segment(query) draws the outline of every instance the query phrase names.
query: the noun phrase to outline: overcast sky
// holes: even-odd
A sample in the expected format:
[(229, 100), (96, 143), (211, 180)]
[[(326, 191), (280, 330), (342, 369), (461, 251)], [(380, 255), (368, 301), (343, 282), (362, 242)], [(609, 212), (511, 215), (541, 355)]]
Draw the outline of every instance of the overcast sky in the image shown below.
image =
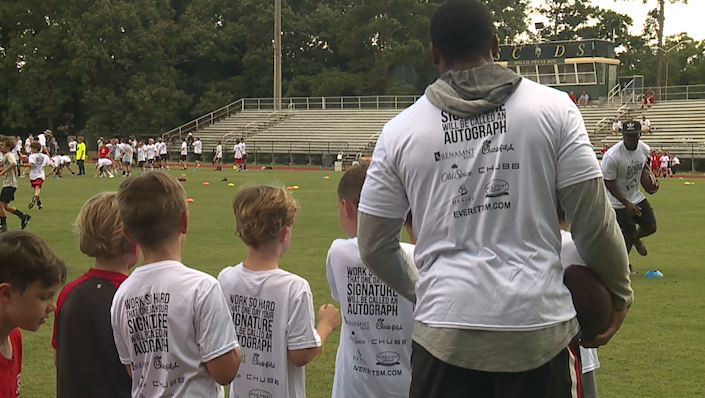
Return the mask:
[[(679, 33), (685, 31), (692, 37), (697, 40), (701, 40), (705, 39), (705, 21), (702, 20), (705, 13), (705, 0), (689, 0), (689, 4), (687, 5), (681, 3), (671, 4), (666, 3), (665, 12), (666, 17), (665, 24), (665, 34), (670, 35)], [(646, 18), (648, 11), (656, 7), (657, 0), (649, 0), (649, 4), (643, 5), (640, 0), (626, 1), (619, 0), (615, 2), (614, 0), (591, 0), (592, 4), (604, 8), (611, 9), (620, 13), (626, 14), (631, 16), (634, 22), (631, 31), (632, 34), (640, 34), (643, 29), (643, 24)], [(543, 20), (541, 16), (532, 16), (531, 22), (539, 21)], [(540, 0), (532, 0), (534, 6), (540, 4)]]

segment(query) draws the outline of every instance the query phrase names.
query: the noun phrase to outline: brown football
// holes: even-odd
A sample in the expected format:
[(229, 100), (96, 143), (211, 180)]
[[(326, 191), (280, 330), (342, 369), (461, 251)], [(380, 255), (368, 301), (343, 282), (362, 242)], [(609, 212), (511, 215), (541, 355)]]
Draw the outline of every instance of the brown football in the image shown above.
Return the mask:
[(596, 273), (588, 267), (580, 265), (572, 265), (565, 269), (564, 278), (564, 283), (571, 292), (573, 303), (576, 310), (582, 333), (582, 340), (588, 341), (592, 339), (607, 330), (612, 314), (612, 304), (611, 295), (604, 284)]
[(659, 185), (658, 181), (650, 169), (644, 168), (641, 175), (641, 184), (645, 191), (650, 194), (653, 194), (657, 192), (659, 188)]

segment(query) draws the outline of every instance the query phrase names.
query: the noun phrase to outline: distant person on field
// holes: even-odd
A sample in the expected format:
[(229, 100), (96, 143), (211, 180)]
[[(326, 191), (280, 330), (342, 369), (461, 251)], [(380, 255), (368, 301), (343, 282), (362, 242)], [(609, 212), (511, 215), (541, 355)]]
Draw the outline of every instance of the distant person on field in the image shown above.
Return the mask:
[(188, 153), (188, 146), (186, 138), (182, 138), (182, 140), (180, 150), (180, 157), (179, 161), (182, 170), (186, 170), (188, 168), (186, 164), (187, 157)]
[(123, 231), (128, 240), (137, 244), (143, 253), (143, 261), (120, 286), (115, 294), (110, 312), (115, 344), (120, 360), (132, 378), (132, 397), (222, 397), (224, 393), (223, 385), (230, 384), (237, 374), (241, 361), (239, 344), (226, 302), (216, 279), (209, 275), (186, 266), (181, 262), (182, 250), (189, 224), (188, 209), (185, 191), (178, 181), (164, 172), (155, 171), (128, 178), (121, 183), (117, 196)]
[(77, 141), (72, 137), (69, 140), (68, 144), (69, 150), (69, 155), (71, 159), (72, 162), (76, 162)]
[[(648, 169), (649, 146), (639, 139), (641, 135), (641, 129), (638, 122), (626, 122), (623, 134), (623, 140), (614, 145), (603, 157), (601, 167), (610, 202), (615, 212), (617, 221), (622, 231), (628, 254), (633, 246), (641, 256), (647, 256), (647, 249), (641, 238), (649, 236), (656, 232), (656, 220), (652, 207), (640, 189), (641, 176), (644, 169)], [(630, 263), (629, 267), (632, 274), (638, 273)]]
[(649, 87), (644, 95), (643, 94), (641, 108), (642, 110), (646, 105), (649, 109), (652, 106), (655, 100), (655, 92), (650, 88)]
[(577, 104), (577, 99), (578, 101), (576, 94), (575, 95), (574, 91), (570, 91), (569, 96), (569, 97), (573, 103)]
[(2, 398), (19, 398), (21, 394), (21, 384), (35, 383), (36, 380), (21, 379), (22, 365), (22, 341), (20, 329), (33, 332), (38, 330), (56, 308), (54, 297), (60, 286), (65, 281), (67, 270), (64, 262), (46, 242), (36, 235), (23, 231), (11, 231), (0, 234), (0, 298), (0, 331), (0, 394)]
[[(582, 368), (581, 382), (582, 394), (578, 397), (585, 398), (598, 398), (597, 386), (595, 372), (600, 366), (596, 348), (587, 348), (580, 346), (580, 356)], [(560, 256), (562, 265), (565, 269), (573, 265), (586, 266), (580, 255), (569, 231), (570, 225), (565, 218), (565, 214), (559, 205), (558, 210), (558, 217), (561, 230), (561, 236), (562, 240)]]
[[(535, 83), (494, 62), (500, 48), (490, 12), (481, 0), (448, 0), (438, 6), (430, 20), (431, 55), (441, 75), (416, 102), (386, 124), (376, 144), (358, 206), (358, 242), (361, 258), (371, 271), (402, 296), (415, 303), (410, 398), (449, 397), (521, 397), (568, 398), (579, 388), (578, 324), (570, 293), (562, 282), (563, 270), (559, 257), (560, 237), (555, 205), (559, 199), (573, 225), (575, 242), (588, 266), (599, 275), (613, 295), (612, 324), (605, 333), (581, 344), (597, 347), (610, 340), (627, 314), (634, 293), (630, 286), (627, 253), (612, 210), (607, 201), (602, 174), (581, 115), (563, 92)], [(417, 238), (413, 263), (399, 245), (400, 233), (409, 210), (413, 213), (413, 230)]]
[(147, 147), (144, 141), (143, 140), (139, 140), (136, 145), (137, 155), (138, 166), (139, 166), (142, 173), (146, 172), (145, 165), (147, 161), (147, 151), (148, 153)]
[(647, 134), (651, 133), (651, 122), (645, 117), (647, 116), (642, 116), (642, 120), (640, 122), (641, 126), (641, 130), (642, 134)]
[(213, 164), (215, 165), (215, 170), (218, 171), (222, 170), (221, 164), (222, 164), (223, 151), (221, 143), (219, 139), (215, 148), (213, 160)]
[(196, 163), (196, 169), (200, 168), (201, 163), (202, 159), (202, 155), (203, 145), (200, 139), (201, 138), (196, 137), (192, 145), (194, 149), (194, 155)]
[(16, 143), (14, 137), (2, 137), (0, 140), (0, 151), (2, 154), (2, 159), (0, 163), (0, 175), (3, 179), (2, 189), (0, 192), (0, 233), (7, 231), (7, 213), (11, 213), (17, 216), (21, 220), (20, 228), (24, 229), (32, 217), (29, 213), (25, 213), (16, 208), (9, 205), (15, 198), (15, 194), (18, 187), (18, 177), (15, 169), (18, 167), (17, 161), (11, 152)]
[(242, 169), (247, 172), (247, 156), (246, 145), (243, 137), (242, 139), (241, 137), (240, 142), (242, 157)]
[[(357, 209), (367, 170), (366, 166), (355, 165), (348, 169), (342, 177), (338, 186), (338, 221), (350, 239), (336, 239), (329, 248), (326, 264), (326, 274), (333, 299), (340, 302), (341, 313), (345, 321), (342, 327), (340, 341), (337, 353), (332, 398), (362, 398), (375, 397), (408, 398), (411, 379), (411, 343), (413, 327), (413, 303), (400, 296), (370, 272), (363, 263), (360, 257), (357, 235)], [(414, 245), (401, 242), (401, 246), (408, 258), (413, 258)], [(364, 293), (366, 286), (374, 286), (375, 290)], [(377, 342), (370, 344), (358, 344), (358, 341)], [(388, 305), (375, 305), (371, 303), (384, 303)], [(408, 230), (413, 238), (413, 233), (408, 225)], [(368, 302), (360, 301), (364, 297)]]
[(77, 141), (76, 160), (78, 165), (79, 171), (78, 175), (85, 175), (85, 167), (86, 153), (87, 153), (86, 149), (86, 145), (84, 141), (84, 136), (78, 136)]
[(622, 125), (621, 121), (617, 118), (615, 118), (613, 123), (612, 126), (612, 130), (613, 134), (620, 134), (622, 129)]
[(84, 396), (107, 398), (129, 398), (131, 394), (131, 379), (119, 359), (115, 346), (110, 320), (110, 307), (116, 290), (127, 277), (128, 272), (139, 260), (139, 251), (137, 245), (128, 241), (122, 232), (122, 226), (115, 192), (103, 192), (90, 197), (79, 213), (76, 222), (80, 251), (94, 259), (93, 267), (84, 274), (66, 285), (58, 296), (52, 343), (54, 350), (54, 363), (57, 367), (57, 398), (71, 398)]
[(672, 166), (671, 165), (672, 172), (672, 176), (673, 176), (678, 173), (679, 168), (681, 163), (679, 159), (676, 155), (673, 155), (672, 160), (671, 158)]
[(589, 102), (589, 94), (584, 90), (578, 100), (578, 105), (580, 105), (587, 106)]
[[(319, 324), (316, 328), (312, 293), (308, 282), (299, 276), (283, 270), (279, 266), (281, 258), (288, 250), (291, 240), (292, 227), (298, 206), (292, 197), (284, 190), (273, 186), (263, 185), (247, 187), (238, 192), (233, 201), (237, 234), (247, 246), (248, 256), (243, 262), (233, 267), (227, 267), (219, 273), (218, 280), (230, 309), (231, 320), (242, 342), (242, 357), (246, 358), (241, 365), (238, 375), (231, 385), (230, 398), (254, 397), (252, 391), (258, 391), (257, 397), (297, 398), (306, 397), (305, 378), (305, 366), (322, 351), (322, 346), (334, 330), (341, 326), (340, 312), (331, 304), (322, 305), (318, 312)], [(254, 314), (259, 314), (259, 320), (253, 320)], [(265, 384), (261, 380), (275, 380)]]
[[(652, 149), (650, 154), (651, 170), (654, 175), (657, 176), (659, 175), (660, 155), (655, 149)], [(649, 159), (646, 160), (649, 161)]]
[(659, 159), (660, 163), (659, 172), (659, 176), (665, 178), (669, 177), (668, 176), (668, 170), (669, 166), (670, 158), (667, 152), (663, 151)]
[(234, 156), (234, 162), (238, 171), (242, 171), (243, 154), (242, 153), (243, 148), (239, 139), (234, 146), (233, 152)]

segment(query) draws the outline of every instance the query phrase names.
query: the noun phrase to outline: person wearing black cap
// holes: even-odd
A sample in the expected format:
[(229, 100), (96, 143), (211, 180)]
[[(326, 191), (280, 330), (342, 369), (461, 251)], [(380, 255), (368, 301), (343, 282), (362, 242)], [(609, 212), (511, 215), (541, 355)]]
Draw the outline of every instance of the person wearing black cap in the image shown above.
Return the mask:
[[(609, 199), (616, 214), (618, 222), (622, 231), (628, 252), (634, 247), (640, 255), (647, 256), (647, 251), (646, 247), (641, 239), (656, 232), (656, 219), (652, 208), (645, 196), (639, 188), (642, 172), (645, 168), (649, 172), (650, 162), (650, 147), (639, 139), (642, 133), (641, 124), (637, 121), (631, 120), (625, 123), (623, 133), (623, 140), (614, 145), (605, 153), (601, 164)], [(632, 274), (636, 273), (630, 263), (630, 270)]]

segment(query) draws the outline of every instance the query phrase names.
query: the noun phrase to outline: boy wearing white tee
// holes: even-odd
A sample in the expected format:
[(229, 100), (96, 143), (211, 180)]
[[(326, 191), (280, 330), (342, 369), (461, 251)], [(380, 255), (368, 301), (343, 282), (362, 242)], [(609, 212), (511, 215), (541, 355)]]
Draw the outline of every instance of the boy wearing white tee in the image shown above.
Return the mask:
[(154, 142), (154, 138), (149, 138), (148, 143), (146, 146), (147, 154), (147, 161), (149, 165), (150, 170), (154, 170), (155, 166), (155, 163), (157, 148)]
[(77, 143), (76, 141), (73, 137), (69, 139), (69, 143), (68, 143), (71, 161), (75, 163), (76, 159)]
[[(37, 142), (32, 142), (31, 147), (32, 153), (29, 155), (27, 164), (30, 169), (29, 174), (30, 183), (34, 191), (32, 199), (28, 206), (29, 210), (33, 208), (36, 203), (38, 209), (42, 209), (42, 203), (40, 197), (41, 188), (46, 177), (45, 174), (44, 167), (49, 166), (59, 167), (59, 164), (54, 164), (50, 158), (46, 154), (42, 152), (42, 146)], [(56, 160), (60, 163), (60, 159)]]
[(221, 164), (222, 160), (223, 151), (221, 143), (221, 141), (217, 141), (217, 143), (214, 154), (213, 162), (215, 165), (215, 170), (218, 171), (222, 170)]
[(293, 222), (298, 206), (291, 196), (283, 189), (272, 186), (253, 186), (242, 189), (236, 196), (233, 202), (237, 233), (247, 246), (248, 255), (244, 262), (232, 267), (225, 268), (217, 277), (230, 310), (231, 318), (241, 343), (243, 361), (236, 379), (231, 383), (230, 398), (250, 398), (259, 397), (294, 398), (305, 397), (305, 365), (318, 355), (324, 342), (341, 323), (340, 313), (332, 304), (322, 305), (318, 312), (319, 321), (318, 328), (314, 327), (313, 297), (308, 282), (302, 278), (279, 268), (279, 261), (289, 247)]
[(243, 158), (242, 152), (243, 148), (240, 142), (239, 141), (235, 144), (234, 149), (234, 160), (235, 164), (237, 167), (237, 171), (241, 171), (242, 169), (242, 156)]
[(200, 168), (200, 163), (202, 159), (202, 147), (203, 149), (202, 143), (200, 140), (200, 138), (196, 138), (192, 145), (194, 148), (194, 155), (196, 163), (196, 169)]
[[(362, 398), (375, 397), (408, 398), (411, 379), (411, 342), (413, 327), (413, 304), (399, 295), (367, 270), (360, 257), (357, 239), (357, 207), (367, 168), (357, 164), (346, 171), (338, 184), (338, 217), (341, 227), (351, 239), (336, 239), (328, 252), (326, 264), (326, 273), (332, 297), (339, 302), (344, 321), (337, 353), (332, 398)], [(413, 256), (413, 245), (402, 243), (402, 248), (409, 257)]]
[(181, 166), (182, 171), (183, 170), (187, 169), (186, 163), (188, 151), (187, 146), (186, 138), (182, 138), (182, 141), (180, 151), (180, 157), (179, 162)]
[(215, 278), (200, 271), (186, 267), (181, 261), (181, 252), (188, 226), (188, 210), (185, 191), (177, 180), (163, 172), (152, 172), (126, 179), (120, 185), (117, 196), (124, 233), (128, 240), (137, 244), (143, 253), (144, 263), (136, 268), (128, 279), (121, 284), (114, 296), (111, 308), (111, 320), (118, 356), (132, 378), (132, 397), (209, 398), (224, 397), (224, 387), (236, 377), (241, 360), (238, 341), (223, 294)]

